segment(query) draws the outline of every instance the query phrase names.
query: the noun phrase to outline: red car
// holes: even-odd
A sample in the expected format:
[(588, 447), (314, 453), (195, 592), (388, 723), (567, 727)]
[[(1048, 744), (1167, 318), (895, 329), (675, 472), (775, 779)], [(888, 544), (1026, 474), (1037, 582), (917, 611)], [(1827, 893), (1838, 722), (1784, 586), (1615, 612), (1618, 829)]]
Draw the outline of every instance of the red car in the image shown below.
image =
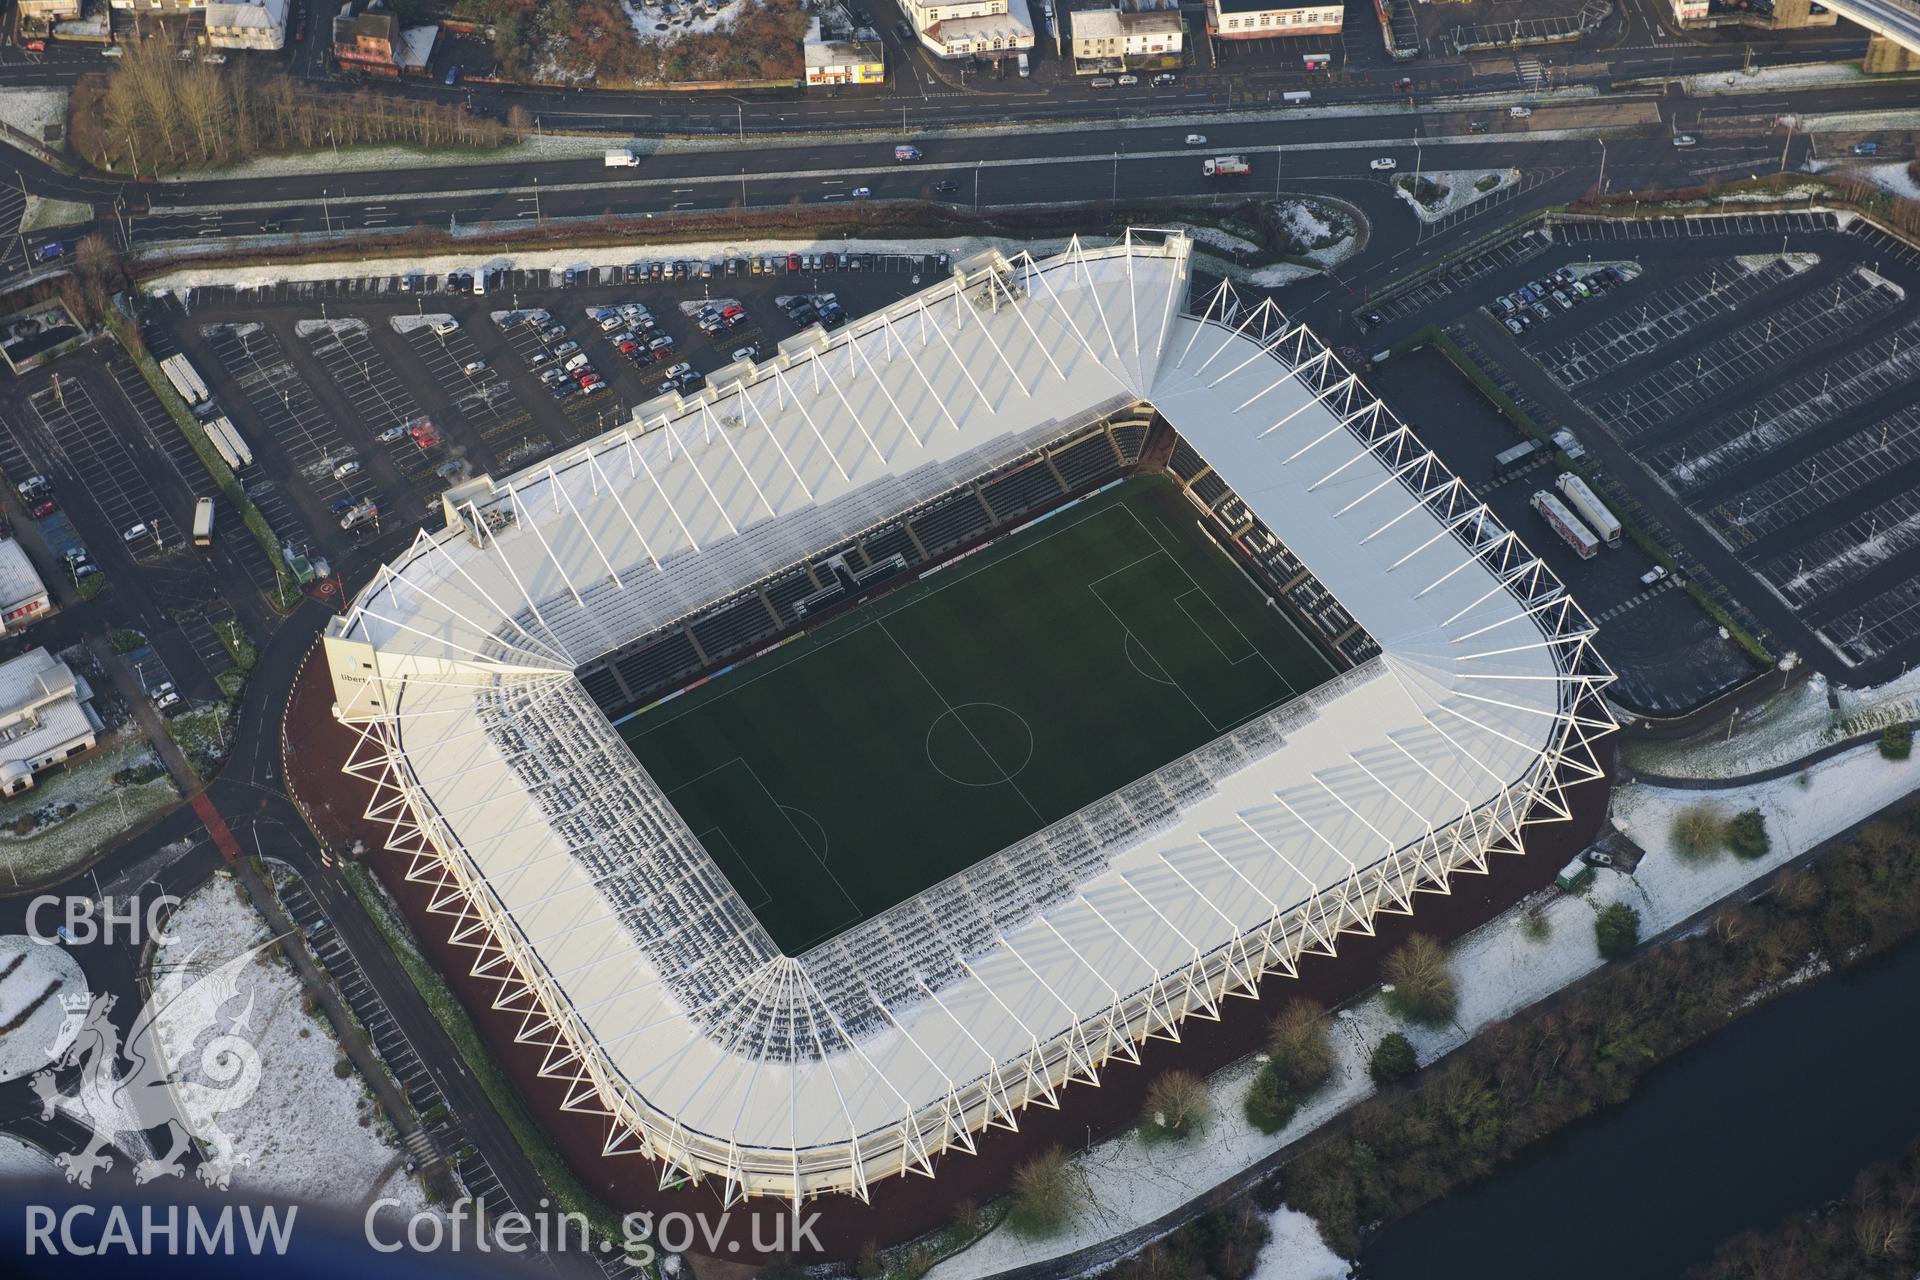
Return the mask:
[(598, 379), (597, 371), (589, 366), (578, 370), (574, 378), (583, 388)]
[(720, 314), (723, 319), (743, 318), (745, 313), (742, 307), (736, 304), (728, 304), (721, 309)]
[(837, 262), (836, 255), (830, 251), (822, 255), (822, 268), (826, 270), (834, 270), (837, 266)]
[(32, 508), (32, 516), (37, 519), (43, 519), (57, 512), (58, 508), (56, 502), (50, 498), (39, 503)]
[(638, 349), (639, 343), (635, 340), (630, 339), (619, 344), (618, 351), (624, 355), (629, 355)]
[(423, 449), (431, 448), (440, 442), (440, 438), (434, 425), (429, 422), (416, 423), (409, 431), (416, 444)]
[(675, 359), (674, 347), (669, 346), (652, 350), (652, 357), (655, 363)]
[(801, 269), (801, 256), (797, 253), (790, 253), (787, 258), (787, 269), (789, 273), (798, 273)]
[(46, 48), (46, 42), (42, 39), (34, 38), (23, 43), (22, 48), (27, 51), (34, 52), (44, 52)]

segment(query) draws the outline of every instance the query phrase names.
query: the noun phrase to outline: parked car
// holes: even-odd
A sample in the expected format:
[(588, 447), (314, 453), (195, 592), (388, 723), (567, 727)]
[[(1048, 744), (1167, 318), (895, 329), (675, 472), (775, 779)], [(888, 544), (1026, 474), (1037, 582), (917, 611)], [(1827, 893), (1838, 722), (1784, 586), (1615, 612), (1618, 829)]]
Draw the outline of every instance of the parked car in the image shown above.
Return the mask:
[(398, 442), (407, 435), (407, 428), (405, 424), (395, 424), (379, 432), (376, 438), (379, 442), (384, 444)]
[(751, 344), (735, 349), (731, 355), (731, 360), (735, 361), (752, 360), (758, 358), (758, 349), (756, 345)]
[(576, 341), (570, 340), (558, 344), (553, 349), (555, 356), (566, 356), (579, 351), (581, 345)]
[(41, 501), (32, 507), (32, 514), (34, 518), (39, 519), (47, 518), (58, 511), (57, 503), (50, 498)]
[(128, 544), (136, 543), (151, 536), (151, 530), (146, 522), (137, 523), (122, 531), (121, 536), (124, 542)]
[(1509, 116), (1513, 118), (1525, 118), (1530, 117), (1533, 113), (1532, 108), (1525, 106), (1512, 106), (1509, 110)]
[(1177, 73), (1169, 72), (1164, 72), (1154, 76), (1151, 82), (1154, 87), (1168, 87), (1177, 83)]
[(589, 357), (582, 353), (577, 353), (568, 358), (562, 367), (566, 373), (571, 374), (582, 368), (586, 367), (590, 363)]
[(1874, 141), (1862, 141), (1853, 145), (1851, 149), (1853, 155), (1864, 157), (1876, 156), (1878, 152), (1878, 143)]
[(451, 318), (446, 318), (435, 322), (431, 326), (431, 331), (437, 336), (448, 336), (458, 331), (460, 327), (457, 321)]
[(1662, 565), (1657, 565), (1639, 577), (1643, 585), (1652, 586), (1669, 577), (1669, 571), (1667, 567)]
[(463, 366), (463, 373), (470, 376), (485, 371), (488, 367), (487, 362), (482, 358), (476, 358), (466, 362)]
[(51, 493), (52, 482), (50, 477), (37, 473), (16, 484), (16, 491), (24, 501), (31, 501)]
[(1124, 87), (1138, 86), (1139, 82), (1138, 75), (1124, 74), (1117, 77), (1117, 85)]
[(409, 429), (416, 446), (424, 450), (436, 446), (440, 441), (440, 437), (434, 424), (429, 420), (424, 419), (411, 425)]
[(335, 466), (332, 473), (335, 480), (342, 480), (361, 472), (361, 463), (357, 460), (350, 459)]

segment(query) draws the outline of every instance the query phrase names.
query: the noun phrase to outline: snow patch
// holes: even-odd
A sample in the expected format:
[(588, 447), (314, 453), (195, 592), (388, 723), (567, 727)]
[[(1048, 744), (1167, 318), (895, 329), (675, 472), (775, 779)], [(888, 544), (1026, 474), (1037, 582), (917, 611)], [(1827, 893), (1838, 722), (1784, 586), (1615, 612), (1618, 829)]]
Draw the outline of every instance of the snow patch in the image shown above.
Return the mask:
[(0, 1037), (0, 1082), (13, 1081), (46, 1067), (63, 1052), (78, 1026), (67, 1026), (63, 1000), (74, 996), (86, 1001), (92, 997), (82, 969), (64, 946), (36, 942), (25, 934), (0, 937), (0, 997), (0, 1027), (8, 1028)]
[[(644, 257), (734, 257), (823, 250), (919, 255), (946, 254), (956, 262), (991, 248), (1010, 255), (1029, 249), (1037, 258), (1061, 252), (1070, 242), (1067, 236), (1027, 240), (996, 237), (957, 237), (943, 240), (816, 238), (797, 234), (791, 238), (729, 241), (676, 241), (669, 236), (587, 251), (584, 260), (580, 249), (529, 250), (508, 257), (482, 250), (411, 257), (398, 255), (320, 262), (229, 267), (208, 264), (172, 271), (153, 279), (145, 290), (155, 296), (172, 293), (184, 298), (192, 289), (204, 287), (265, 288), (284, 282), (371, 278), (381, 280), (406, 272), (437, 274), (514, 266), (530, 270), (562, 268), (587, 262), (597, 267), (622, 266)], [(1111, 243), (1111, 238), (1081, 236), (1081, 242), (1089, 247)]]
[(1790, 764), (1826, 746), (1894, 724), (1920, 721), (1920, 668), (1881, 685), (1863, 689), (1836, 688), (1832, 696), (1836, 706), (1829, 706), (1827, 678), (1817, 673), (1735, 718), (1730, 737), (1724, 720), (1692, 738), (1665, 741), (1631, 741), (1622, 746), (1627, 761), (1636, 771), (1674, 777), (1705, 779), (1733, 778)]
[(1348, 1280), (1354, 1264), (1340, 1257), (1327, 1247), (1312, 1217), (1283, 1204), (1268, 1217), (1269, 1236), (1257, 1260), (1250, 1280)]
[(17, 1180), (23, 1181), (44, 1179), (56, 1171), (52, 1156), (41, 1148), (15, 1135), (0, 1133), (0, 1184)]
[(304, 319), (296, 322), (296, 335), (303, 339), (322, 333), (330, 333), (336, 335), (367, 332), (368, 326), (367, 321), (357, 318), (348, 317), (328, 319)]
[(64, 131), (68, 111), (68, 90), (63, 87), (11, 87), (0, 89), (0, 121), (37, 141), (44, 141), (49, 126)]
[[(1397, 175), (1392, 184), (1394, 192), (1407, 203), (1422, 222), (1433, 223), (1519, 181), (1521, 172), (1514, 168), (1427, 171), (1416, 175)], [(1417, 178), (1437, 183), (1443, 192), (1433, 204), (1425, 204), (1416, 199), (1407, 186)], [(1498, 179), (1483, 192), (1477, 185), (1489, 176)]]
[(1750, 67), (1742, 70), (1696, 74), (1679, 77), (1689, 96), (1708, 96), (1738, 94), (1791, 86), (1806, 87), (1852, 84), (1867, 78), (1857, 63), (1806, 63), (1793, 65), (1766, 67)]
[(455, 321), (454, 317), (447, 313), (418, 313), (414, 315), (397, 315), (389, 317), (389, 323), (394, 332), (405, 335), (419, 329)]

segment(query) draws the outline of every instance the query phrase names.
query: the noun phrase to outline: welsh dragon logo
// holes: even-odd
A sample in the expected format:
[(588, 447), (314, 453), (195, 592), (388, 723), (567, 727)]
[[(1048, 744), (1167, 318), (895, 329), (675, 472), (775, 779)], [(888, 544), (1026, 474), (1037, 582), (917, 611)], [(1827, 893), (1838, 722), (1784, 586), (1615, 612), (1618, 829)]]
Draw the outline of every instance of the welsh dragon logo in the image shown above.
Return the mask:
[[(30, 1078), (46, 1120), (61, 1110), (89, 1125), (93, 1135), (81, 1150), (55, 1155), (68, 1180), (89, 1188), (95, 1174), (112, 1170), (115, 1137), (166, 1131), (169, 1149), (134, 1165), (136, 1183), (183, 1175), (190, 1144), (198, 1140), (202, 1157), (196, 1174), (207, 1186), (227, 1188), (236, 1167), (251, 1164), (251, 1154), (236, 1151), (231, 1137), (220, 1128), (217, 1117), (248, 1102), (262, 1078), (259, 1051), (246, 1036), (255, 996), (250, 986), (240, 1009), (223, 1021), (223, 1010), (241, 995), (241, 975), (272, 939), (229, 959), (209, 973), (185, 979), (177, 972), (164, 977), (138, 1012), (123, 1041), (111, 1017), (119, 998), (107, 993), (66, 997), (66, 1019), (48, 1052), (53, 1064)], [(78, 1067), (77, 1084), (62, 1092), (57, 1074)], [(197, 1069), (183, 1075), (178, 1067), (197, 1060)]]

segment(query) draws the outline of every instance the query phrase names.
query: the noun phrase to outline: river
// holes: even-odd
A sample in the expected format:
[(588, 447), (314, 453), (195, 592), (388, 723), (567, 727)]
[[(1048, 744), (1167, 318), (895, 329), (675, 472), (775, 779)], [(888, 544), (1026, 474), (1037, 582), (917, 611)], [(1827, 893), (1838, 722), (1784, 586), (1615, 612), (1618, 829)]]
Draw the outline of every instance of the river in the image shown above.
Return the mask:
[(1914, 1063), (1920, 1059), (1920, 1020), (1913, 1016), (1920, 985), (1920, 945), (1909, 942), (1891, 955), (1776, 999), (1646, 1077), (1633, 1097), (1544, 1142), (1485, 1182), (1428, 1207), (1385, 1233), (1364, 1256), (1366, 1280), (1480, 1280), (1551, 1276), (1556, 1280), (1646, 1280), (1675, 1276), (1709, 1259), (1720, 1241), (1749, 1229), (1769, 1230), (1787, 1214), (1848, 1194), (1856, 1170), (1899, 1154), (1920, 1131), (1920, 1088), (1915, 1088)]

